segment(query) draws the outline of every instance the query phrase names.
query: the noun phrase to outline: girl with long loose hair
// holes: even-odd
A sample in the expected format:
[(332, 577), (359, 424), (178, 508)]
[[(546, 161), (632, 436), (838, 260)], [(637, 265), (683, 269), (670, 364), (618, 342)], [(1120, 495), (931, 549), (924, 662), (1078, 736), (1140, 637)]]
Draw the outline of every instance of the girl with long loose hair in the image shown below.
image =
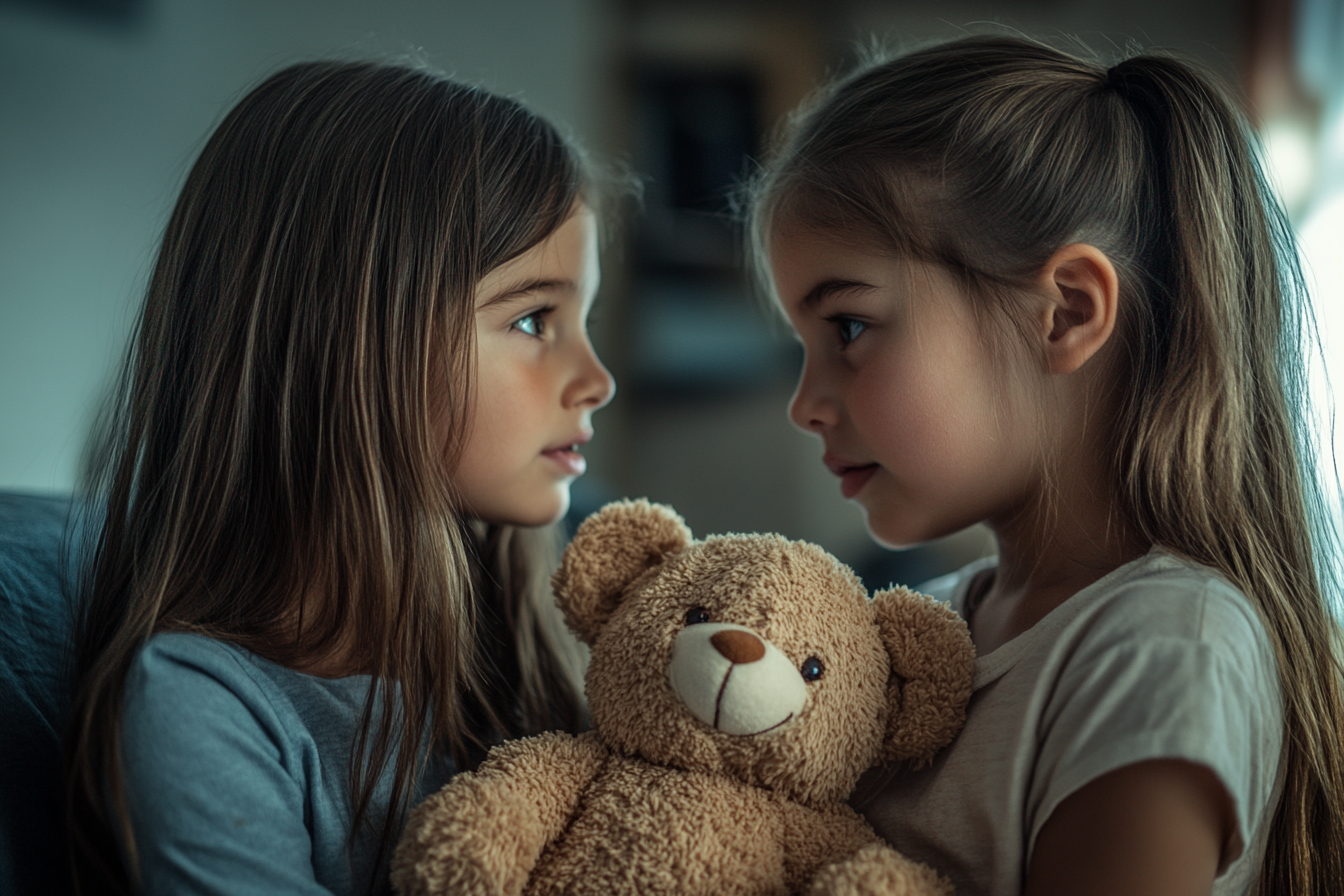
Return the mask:
[(196, 160), (170, 218), (116, 395), (91, 454), (90, 488), (107, 509), (83, 585), (67, 763), (72, 851), (81, 892), (359, 893), (386, 889), (386, 863), (408, 806), (500, 738), (582, 725), (572, 646), (555, 622), (547, 581), (552, 524), (564, 514), (594, 412), (610, 399), (614, 384), (587, 341), (586, 320), (598, 280), (592, 196), (582, 159), (554, 128), (515, 102), (421, 69), (386, 64), (319, 62), (285, 68), (256, 87), (221, 122)]
[(915, 544), (985, 521), (997, 536), (998, 554), (928, 586), (966, 617), (979, 653), (969, 719), (958, 740), (927, 769), (875, 771), (853, 799), (895, 847), (948, 873), (960, 893), (1328, 894), (1344, 881), (1344, 724), (1337, 622), (1328, 610), (1334, 539), (1324, 519), (1303, 401), (1310, 321), (1289, 228), (1268, 187), (1245, 119), (1209, 76), (1167, 55), (1136, 55), (1108, 68), (1017, 37), (972, 37), (872, 63), (835, 83), (795, 118), (755, 185), (751, 215), (756, 257), (807, 353), (790, 414), (799, 426), (820, 436), (843, 493), (863, 506), (873, 536), (891, 546)]

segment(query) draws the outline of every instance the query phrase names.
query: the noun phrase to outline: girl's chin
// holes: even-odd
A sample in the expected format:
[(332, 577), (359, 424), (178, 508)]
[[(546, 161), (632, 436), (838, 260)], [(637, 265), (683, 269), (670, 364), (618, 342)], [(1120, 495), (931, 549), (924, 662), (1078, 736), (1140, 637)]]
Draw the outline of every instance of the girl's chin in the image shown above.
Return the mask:
[(942, 534), (929, 531), (922, 527), (911, 525), (912, 520), (908, 518), (891, 519), (889, 514), (881, 513), (875, 514), (865, 507), (866, 527), (872, 539), (885, 548), (897, 550), (911, 548), (940, 538)]
[(560, 521), (569, 509), (570, 499), (568, 485), (564, 484), (544, 499), (539, 499), (535, 502), (520, 502), (513, 506), (496, 508), (493, 512), (478, 514), (476, 518), (481, 522), (488, 524), (533, 528), (549, 525)]
[(928, 538), (920, 538), (912, 536), (891, 536), (880, 534), (869, 527), (869, 534), (877, 544), (885, 548), (893, 550), (903, 550), (916, 547), (934, 539)]

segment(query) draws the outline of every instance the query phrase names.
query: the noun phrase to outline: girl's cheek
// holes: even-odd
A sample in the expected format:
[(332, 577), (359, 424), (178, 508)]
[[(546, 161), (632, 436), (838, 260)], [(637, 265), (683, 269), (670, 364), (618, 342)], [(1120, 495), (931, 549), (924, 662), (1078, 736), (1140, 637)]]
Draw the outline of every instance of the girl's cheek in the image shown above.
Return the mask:
[(863, 371), (854, 382), (851, 409), (856, 427), (867, 434), (868, 448), (880, 456), (889, 453), (891, 463), (938, 478), (962, 465), (984, 440), (992, 421), (992, 410), (986, 405), (983, 387), (950, 357), (945, 364), (938, 358), (908, 353), (877, 369)]
[(516, 344), (506, 336), (482, 340), (478, 347), (476, 388), (481, 406), (501, 413), (516, 405), (520, 389), (526, 387), (519, 376), (526, 368), (527, 346)]
[(857, 423), (889, 435), (905, 433), (907, 437), (937, 424), (938, 419), (950, 410), (946, 403), (955, 399), (931, 377), (926, 366), (917, 359), (909, 360), (910, 356), (891, 353), (886, 363), (867, 365), (854, 377), (851, 402)]

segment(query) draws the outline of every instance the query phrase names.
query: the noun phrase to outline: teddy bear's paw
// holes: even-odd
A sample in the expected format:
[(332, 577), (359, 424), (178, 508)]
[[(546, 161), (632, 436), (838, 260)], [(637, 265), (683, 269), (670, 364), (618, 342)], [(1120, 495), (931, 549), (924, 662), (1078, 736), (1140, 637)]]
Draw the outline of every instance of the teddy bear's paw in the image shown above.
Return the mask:
[(909, 859), (885, 844), (869, 844), (850, 857), (822, 868), (814, 877), (808, 892), (810, 896), (921, 896), (952, 896), (953, 890), (949, 882), (927, 866)]
[[(450, 784), (411, 813), (402, 839), (393, 857), (391, 875), (394, 892), (405, 896), (521, 896), (531, 865), (519, 857), (528, 853), (530, 844), (520, 843), (520, 829), (504, 822), (510, 813), (462, 812), (464, 802), (472, 808), (475, 787), (454, 787)], [(477, 784), (463, 776), (460, 784)]]

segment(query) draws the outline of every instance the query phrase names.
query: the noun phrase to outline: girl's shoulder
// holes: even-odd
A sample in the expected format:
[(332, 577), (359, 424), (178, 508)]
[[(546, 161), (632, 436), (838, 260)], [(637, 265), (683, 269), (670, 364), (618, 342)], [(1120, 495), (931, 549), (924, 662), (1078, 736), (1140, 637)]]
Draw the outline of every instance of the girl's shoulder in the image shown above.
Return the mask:
[(188, 710), (204, 698), (213, 703), (226, 693), (241, 703), (267, 702), (275, 688), (267, 676), (263, 675), (256, 656), (243, 648), (223, 640), (198, 634), (179, 632), (166, 632), (153, 635), (136, 654), (128, 671), (125, 684), (125, 700), (129, 708), (152, 708), (157, 705)]
[(225, 640), (201, 634), (185, 632), (160, 632), (151, 636), (136, 655), (131, 669), (153, 677), (170, 670), (176, 675), (184, 675), (188, 678), (198, 675), (207, 675), (228, 680), (238, 677), (248, 678), (258, 670), (262, 659), (244, 648)]
[[(348, 784), (352, 753), (364, 728), (363, 714), (373, 683), (368, 675), (329, 679), (288, 669), (227, 641), (191, 633), (163, 633), (152, 636), (136, 656), (126, 680), (122, 740), (128, 808), (142, 852), (142, 867), (155, 892), (310, 893), (353, 893), (376, 858), (377, 840), (362, 840), (350, 851), (351, 803)], [(414, 797), (417, 801), (442, 785), (452, 771), (450, 762), (425, 761)], [(386, 815), (394, 762), (381, 770), (367, 815), (377, 826)], [(213, 844), (207, 856), (193, 852), (201, 841)], [(192, 867), (180, 868), (180, 855), (193, 855)], [(383, 698), (374, 694), (374, 719)]]
[[(135, 833), (148, 892), (354, 893), (352, 882), (371, 865), (376, 844), (361, 843), (354, 854), (347, 852), (351, 821), (348, 773), (371, 681), (365, 676), (329, 680), (284, 668), (227, 641), (196, 634), (169, 633), (154, 635), (138, 653), (125, 680), (121, 739), (127, 809)], [(382, 818), (389, 784), (382, 776), (370, 817)], [(201, 842), (213, 844), (207, 855), (198, 855)], [(193, 856), (190, 867), (182, 866), (181, 855)]]
[(1125, 565), (1076, 594), (1060, 608), (1075, 604), (1065, 615), (1075, 617), (1071, 626), (1097, 646), (1128, 643), (1181, 642), (1240, 664), (1254, 661), (1253, 656), (1263, 661), (1266, 677), (1274, 678), (1272, 651), (1265, 625), (1249, 597), (1218, 570), (1157, 545), (1145, 555)]
[[(1098, 645), (1166, 639), (1206, 644), (1212, 648), (1240, 650), (1252, 645), (1269, 650), (1268, 636), (1260, 616), (1249, 598), (1219, 571), (1162, 546), (1155, 546), (1146, 554), (1114, 570), (1066, 600), (1021, 638), (1050, 644), (1066, 634)], [(960, 615), (967, 616), (967, 604), (980, 589), (975, 587), (982, 574), (991, 572), (997, 565), (997, 556), (982, 557), (954, 572), (920, 585), (917, 590), (949, 603)]]
[(151, 740), (168, 727), (200, 731), (249, 730), (271, 742), (307, 742), (327, 732), (343, 732), (341, 748), (360, 716), (370, 688), (369, 676), (329, 679), (298, 672), (269, 661), (240, 646), (221, 639), (193, 633), (173, 632), (154, 634), (136, 656), (125, 679), (124, 699), (127, 731)]

